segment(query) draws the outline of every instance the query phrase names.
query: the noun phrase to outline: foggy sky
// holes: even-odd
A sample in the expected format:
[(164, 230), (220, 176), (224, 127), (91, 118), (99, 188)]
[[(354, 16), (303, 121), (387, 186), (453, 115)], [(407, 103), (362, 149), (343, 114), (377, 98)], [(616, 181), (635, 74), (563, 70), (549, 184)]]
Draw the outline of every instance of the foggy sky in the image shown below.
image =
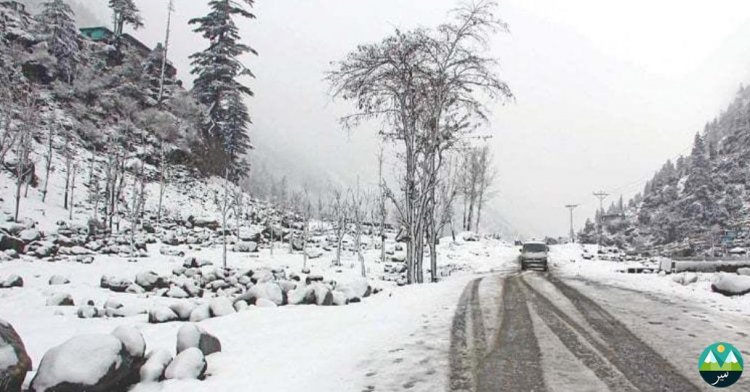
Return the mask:
[[(641, 190), (645, 182), (666, 159), (688, 152), (693, 135), (722, 110), (750, 72), (750, 4), (744, 0), (707, 1), (653, 0), (506, 0), (501, 2), (500, 15), (510, 26), (511, 34), (496, 37), (492, 45), (493, 55), (501, 60), (500, 74), (517, 96), (514, 104), (493, 106), (492, 145), (499, 173), (491, 220), (507, 219), (517, 231), (529, 235), (565, 235), (568, 231), (568, 216), (564, 204), (580, 203), (575, 222), (578, 229), (598, 204), (591, 192), (603, 190), (613, 194), (609, 202), (623, 194), (627, 198)], [(243, 39), (260, 53), (259, 57), (248, 56), (245, 62), (258, 78), (247, 82), (257, 95), (248, 101), (254, 124), (250, 135), (257, 147), (255, 154), (277, 172), (288, 173), (293, 180), (352, 182), (359, 176), (365, 180), (375, 178), (377, 142), (372, 126), (346, 134), (336, 122), (348, 105), (331, 101), (323, 77), (331, 62), (342, 58), (359, 43), (377, 41), (397, 28), (430, 27), (442, 22), (455, 0), (259, 0), (254, 9), (259, 19), (241, 22)], [(179, 70), (179, 77), (190, 84), (188, 55), (207, 46), (186, 24), (189, 18), (205, 14), (208, 0), (177, 0), (170, 57)], [(144, 15), (147, 27), (133, 33), (151, 46), (163, 39), (167, 0), (136, 0)], [(111, 20), (103, 2), (85, 1), (103, 21)]]

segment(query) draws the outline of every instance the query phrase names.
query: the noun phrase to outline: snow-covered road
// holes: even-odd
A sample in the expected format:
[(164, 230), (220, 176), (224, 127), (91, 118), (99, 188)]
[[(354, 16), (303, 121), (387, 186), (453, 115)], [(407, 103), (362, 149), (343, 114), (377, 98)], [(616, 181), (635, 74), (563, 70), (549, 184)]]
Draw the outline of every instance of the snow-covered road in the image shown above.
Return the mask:
[[(559, 278), (554, 270), (550, 273), (526, 272), (480, 278), (468, 283), (457, 309), (452, 333), (450, 390), (460, 391), (707, 391), (713, 388), (703, 382), (698, 371), (698, 358), (705, 347), (715, 342), (730, 342), (748, 356), (750, 320), (742, 315), (717, 309), (708, 309), (702, 304), (648, 292), (629, 290), (582, 278)], [(750, 390), (750, 379), (746, 377), (733, 386), (738, 390)]]

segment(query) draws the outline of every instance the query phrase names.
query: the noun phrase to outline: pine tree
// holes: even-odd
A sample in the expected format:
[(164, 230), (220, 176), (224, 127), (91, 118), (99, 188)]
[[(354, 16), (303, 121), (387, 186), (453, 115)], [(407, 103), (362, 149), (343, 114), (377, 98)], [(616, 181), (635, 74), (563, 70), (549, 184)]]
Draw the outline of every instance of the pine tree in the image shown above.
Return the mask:
[(119, 38), (123, 33), (124, 25), (130, 25), (136, 30), (141, 27), (143, 27), (143, 21), (139, 10), (133, 0), (109, 0), (109, 6), (113, 12), (113, 24), (115, 37), (119, 42)]
[(243, 97), (253, 95), (251, 89), (241, 83), (238, 79), (243, 76), (254, 76), (241, 62), (238, 58), (247, 53), (258, 54), (255, 50), (240, 42), (239, 30), (233, 19), (234, 15), (254, 20), (254, 15), (246, 10), (244, 5), (252, 7), (254, 0), (213, 0), (209, 2), (211, 10), (205, 17), (191, 19), (189, 23), (196, 26), (195, 31), (211, 42), (208, 48), (191, 56), (193, 68), (190, 73), (197, 75), (193, 90), (197, 100), (208, 108), (208, 120), (202, 132), (204, 145), (201, 153), (208, 166), (206, 170), (218, 174), (223, 173), (228, 166), (235, 175), (246, 169), (246, 164), (241, 158), (251, 146), (247, 132), (251, 120)]
[(42, 10), (37, 19), (41, 37), (47, 42), (48, 50), (57, 60), (57, 71), (60, 76), (67, 81), (71, 82), (76, 69), (77, 57), (80, 49), (78, 42), (78, 33), (74, 18), (74, 13), (68, 4), (61, 0), (52, 0), (42, 4)]

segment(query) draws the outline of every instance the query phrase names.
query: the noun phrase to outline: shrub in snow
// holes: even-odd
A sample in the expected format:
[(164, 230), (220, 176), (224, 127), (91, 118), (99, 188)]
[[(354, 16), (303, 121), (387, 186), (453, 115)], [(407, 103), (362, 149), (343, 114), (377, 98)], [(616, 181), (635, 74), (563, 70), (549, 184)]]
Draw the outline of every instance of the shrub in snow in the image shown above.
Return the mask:
[(10, 392), (20, 392), (27, 372), (31, 369), (32, 365), (31, 360), (27, 354), (23, 342), (10, 323), (0, 319), (0, 390)]
[(135, 283), (142, 287), (147, 291), (150, 291), (159, 288), (165, 288), (169, 287), (167, 280), (154, 272), (149, 271), (137, 274), (135, 279)]
[(70, 294), (62, 293), (56, 293), (49, 297), (46, 301), (46, 306), (74, 306), (74, 302), (73, 298)]
[(164, 373), (164, 379), (181, 379), (185, 380), (190, 379), (203, 379), (207, 368), (207, 364), (203, 353), (197, 348), (191, 347), (178, 354), (167, 367)]
[(164, 371), (172, 360), (172, 356), (168, 350), (161, 349), (156, 351), (152, 351), (148, 356), (145, 363), (140, 369), (140, 382), (156, 382), (163, 379)]
[(59, 275), (53, 275), (49, 280), (49, 285), (63, 285), (71, 283), (69, 282), (71, 281), (67, 278)]
[(148, 313), (148, 323), (162, 323), (174, 321), (178, 320), (177, 314), (169, 308), (164, 306), (157, 306), (150, 309)]
[(211, 316), (216, 317), (220, 317), (228, 315), (235, 313), (232, 301), (226, 297), (221, 296), (216, 298), (212, 299), (209, 305), (210, 311)]
[(24, 283), (23, 279), (20, 276), (16, 275), (11, 275), (0, 284), (0, 288), (4, 288), (23, 287)]
[(278, 284), (271, 282), (260, 283), (253, 286), (245, 293), (238, 297), (235, 301), (244, 301), (250, 304), (255, 304), (258, 299), (263, 298), (271, 301), (280, 306), (284, 304), (286, 295)]
[(169, 306), (169, 307), (178, 317), (182, 321), (188, 321), (192, 312), (197, 306), (193, 303), (188, 301), (180, 301)]
[(176, 351), (178, 354), (187, 349), (192, 347), (197, 348), (206, 356), (217, 352), (221, 352), (221, 343), (216, 337), (208, 333), (196, 324), (190, 323), (182, 326), (178, 332), (177, 339)]
[(189, 319), (190, 322), (199, 322), (211, 318), (210, 308), (208, 304), (203, 304), (196, 307), (191, 313)]
[(121, 340), (112, 335), (82, 335), (71, 339), (60, 345), (51, 349), (43, 356), (36, 375), (31, 382), (30, 392), (65, 391), (83, 391), (90, 392), (123, 391), (132, 383), (132, 375), (138, 371), (134, 367), (135, 359), (131, 356)]
[(720, 274), (711, 286), (712, 291), (717, 292), (726, 296), (733, 296), (744, 295), (750, 292), (750, 276), (735, 275), (729, 274)]

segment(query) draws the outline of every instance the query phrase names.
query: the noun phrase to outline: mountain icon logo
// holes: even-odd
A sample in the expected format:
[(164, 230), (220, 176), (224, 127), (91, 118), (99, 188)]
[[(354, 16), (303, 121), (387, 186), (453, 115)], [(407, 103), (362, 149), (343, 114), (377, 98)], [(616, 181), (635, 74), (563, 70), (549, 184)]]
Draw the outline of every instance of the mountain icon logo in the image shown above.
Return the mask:
[(738, 381), (743, 372), (744, 364), (742, 356), (739, 350), (729, 343), (722, 342), (718, 342), (707, 347), (702, 353), (699, 358), (699, 372), (705, 382), (714, 387), (720, 388), (729, 387)]

